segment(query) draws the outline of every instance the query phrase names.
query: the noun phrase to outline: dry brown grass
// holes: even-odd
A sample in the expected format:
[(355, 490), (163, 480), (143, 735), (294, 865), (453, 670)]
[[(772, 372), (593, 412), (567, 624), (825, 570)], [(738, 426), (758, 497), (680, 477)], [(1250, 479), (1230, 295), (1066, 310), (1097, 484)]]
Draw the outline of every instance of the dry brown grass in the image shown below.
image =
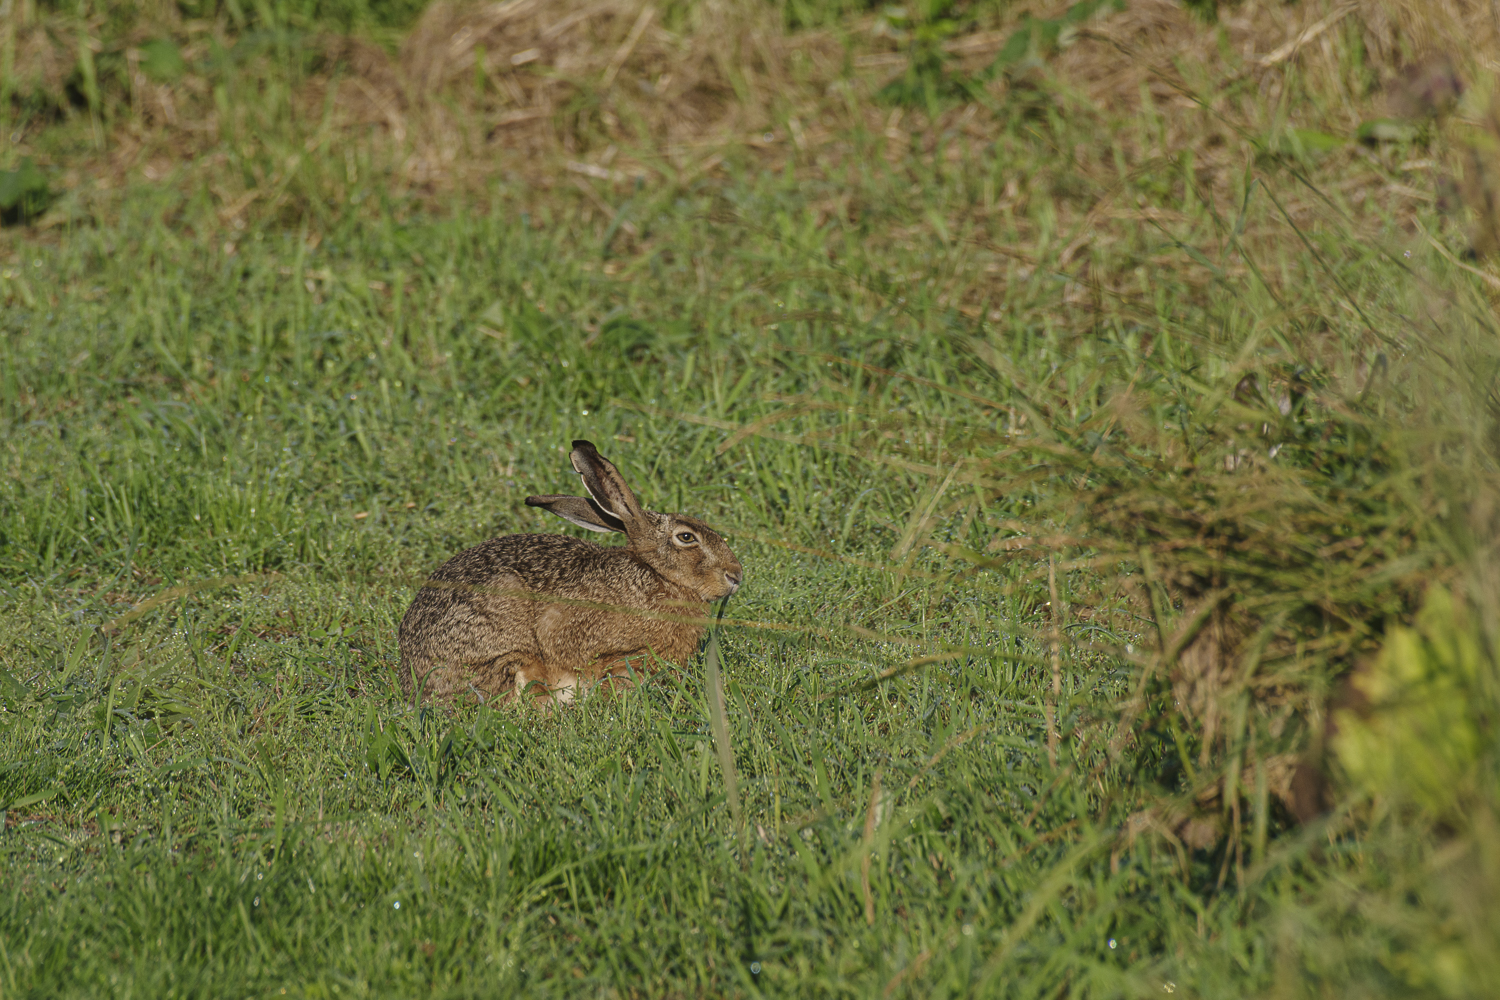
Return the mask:
[[(1387, 111), (1386, 96), (1424, 52), (1452, 52), (1457, 75), (1486, 90), (1496, 69), (1497, 17), (1490, 3), (1250, 0), (1224, 9), (1219, 24), (1208, 25), (1172, 0), (1140, 0), (1077, 31), (1049, 65), (1029, 64), (988, 84), (988, 103), (950, 107), (933, 120), (922, 110), (887, 107), (871, 99), (882, 84), (905, 71), (906, 51), (872, 16), (835, 31), (785, 32), (769, 5), (721, 0), (695, 5), (670, 26), (656, 6), (631, 0), (514, 0), (484, 4), (440, 0), (429, 8), (394, 53), (357, 38), (326, 36), (304, 40), (314, 54), (287, 93), (273, 54), (262, 53), (240, 67), (239, 89), (225, 105), (205, 70), (164, 85), (141, 72), (139, 43), (163, 33), (181, 40), (190, 66), (204, 65), (215, 44), (230, 44), (222, 23), (142, 23), (117, 44), (127, 82), (106, 109), (110, 127), (99, 149), (47, 138), (57, 130), (38, 118), (7, 153), (69, 168), (63, 186), (110, 190), (136, 182), (213, 184), (225, 222), (274, 206), (282, 213), (348, 196), (351, 170), (308, 177), (306, 156), (320, 149), (356, 150), (388, 174), (393, 191), (426, 197), (482, 190), (498, 175), (544, 192), (560, 184), (592, 205), (613, 185), (685, 184), (736, 158), (813, 177), (834, 174), (855, 154), (849, 137), (859, 128), (884, 144), (889, 159), (941, 154), (957, 162), (1002, 136), (1017, 111), (1094, 116), (1136, 172), (1190, 155), (1194, 182), (1207, 199), (1225, 199), (1256, 146), (1289, 126), (1345, 134)], [(76, 23), (12, 24), (18, 92), (62, 95), (76, 64)], [(1136, 211), (1108, 196), (1119, 186), (1115, 149), (1063, 149), (1056, 169), (1092, 187), (1093, 197), (1057, 199), (1064, 222), (1087, 230)], [(1391, 165), (1342, 153), (1350, 197), (1380, 197), (1391, 211), (1422, 200), (1420, 191), (1391, 188)], [(1021, 21), (1015, 11), (946, 43), (956, 71), (986, 66)], [(1019, 178), (1004, 208), (1017, 218), (1033, 195), (1055, 196), (1049, 185)], [(225, 147), (251, 160), (258, 147), (271, 159), (237, 177), (223, 169)], [(1320, 101), (1288, 104), (1292, 92), (1320, 94)], [(1056, 17), (1068, 4), (1051, 2), (1035, 14)], [(1452, 170), (1471, 185), (1479, 166)]]

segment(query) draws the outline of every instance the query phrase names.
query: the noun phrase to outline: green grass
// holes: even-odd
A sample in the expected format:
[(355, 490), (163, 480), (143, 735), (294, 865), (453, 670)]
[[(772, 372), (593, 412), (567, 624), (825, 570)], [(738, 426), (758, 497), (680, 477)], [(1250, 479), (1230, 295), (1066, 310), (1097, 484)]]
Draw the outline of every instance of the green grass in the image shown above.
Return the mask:
[[(920, 480), (798, 445), (752, 440), (716, 458), (721, 432), (643, 414), (632, 402), (735, 422), (844, 374), (799, 350), (847, 347), (830, 329), (783, 340), (735, 321), (770, 295), (718, 288), (679, 302), (685, 316), (661, 329), (648, 292), (678, 278), (612, 280), (558, 239), (512, 224), (428, 220), (331, 233), (312, 254), (287, 235), (251, 239), (227, 262), (154, 228), (107, 256), (112, 233), (79, 233), (26, 276), (34, 288), (71, 289), (73, 311), (13, 312), (4, 566), (9, 606), (6, 800), (54, 793), (6, 837), (14, 873), (4, 970), (15, 990), (86, 990), (118, 973), (144, 993), (189, 993), (232, 980), (254, 990), (526, 989), (685, 993), (821, 987), (830, 993), (875, 989), (915, 961), (922, 988), (979, 983), (1023, 897), (1065, 857), (1098, 873), (1101, 902), (1055, 932), (1087, 976), (1117, 983), (1130, 965), (1106, 950), (1107, 930), (1140, 921), (1129, 872), (1108, 876), (1107, 823), (1122, 807), (1045, 766), (1035, 597), (893, 588), (886, 554)], [(582, 434), (600, 442), (650, 503), (702, 513), (724, 529), (753, 574), (734, 608), (724, 647), (730, 728), (747, 824), (732, 827), (696, 676), (557, 714), (411, 711), (394, 693), (394, 626), (424, 573), (457, 549), (506, 530), (565, 530), (521, 504), (525, 494), (570, 489), (562, 448)], [(860, 409), (937, 416), (955, 405), (944, 393), (856, 374), (842, 390)], [(1122, 691), (1124, 671), (1069, 669), (1068, 690), (1082, 709)], [(948, 649), (940, 665), (877, 682), (876, 673)], [(133, 618), (125, 606), (149, 593), (176, 595)], [(927, 372), (945, 378), (943, 339), (932, 337)], [(740, 252), (802, 256), (762, 237)], [(879, 825), (865, 834), (877, 780)], [(821, 559), (775, 543), (839, 552)], [(858, 878), (871, 851), (869, 902)]]
[[(631, 241), (576, 200), (506, 185), (431, 213), (371, 186), (369, 203), (290, 228), (274, 220), (226, 235), (194, 195), (128, 192), (116, 218), (39, 243), (15, 239), (0, 270), (0, 854), (0, 995), (375, 995), (826, 996), (1485, 995), (1495, 921), (1494, 637), (1462, 615), (1434, 628), (1475, 637), (1476, 665), (1440, 703), (1479, 734), (1461, 749), (1452, 808), (1425, 806), (1398, 776), (1342, 782), (1328, 818), (1297, 827), (1265, 775), (1318, 743), (1329, 691), (1443, 580), (1484, 616), (1494, 477), (1493, 329), (1482, 287), (1367, 203), (1297, 194), (1360, 164), (1260, 156), (1222, 206), (1183, 185), (1179, 164), (1131, 165), (1107, 121), (1065, 103), (1061, 114), (1019, 108), (997, 141), (950, 158), (903, 152), (888, 165), (875, 138), (851, 134), (852, 155), (817, 182), (735, 166), (727, 178), (630, 194)], [(561, 711), (413, 708), (395, 685), (397, 621), (426, 574), (459, 549), (504, 532), (574, 530), (523, 504), (525, 495), (575, 490), (564, 452), (575, 436), (595, 440), (650, 506), (699, 514), (724, 531), (747, 571), (721, 639), (726, 729), (717, 740), (706, 667)], [(1107, 226), (1081, 254), (1065, 208), (1106, 198), (1161, 210)], [(1116, 142), (1115, 187), (1057, 164), (1056, 150)], [(1020, 204), (999, 196), (1014, 177), (1034, 193)], [(860, 211), (827, 210), (852, 191)]]

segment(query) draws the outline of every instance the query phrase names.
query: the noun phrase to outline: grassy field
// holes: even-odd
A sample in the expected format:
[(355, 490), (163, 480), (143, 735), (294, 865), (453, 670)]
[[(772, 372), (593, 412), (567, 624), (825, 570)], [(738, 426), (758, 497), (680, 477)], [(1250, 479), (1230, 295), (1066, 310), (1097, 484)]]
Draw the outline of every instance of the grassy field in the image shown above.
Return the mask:
[[(387, 115), (388, 132), (306, 108), (366, 50), (315, 33), (347, 31), (411, 69), (455, 9), (366, 5), (142, 5), (110, 21), (43, 6), (9, 28), (8, 68), (41, 45), (27, 24), (83, 30), (76, 77), (8, 76), (3, 171), (38, 163), (48, 191), (8, 214), (0, 255), (0, 996), (1080, 996), (1488, 996), (1500, 980), (1496, 640), (1496, 275), (1486, 255), (1489, 114), (1482, 66), (1436, 67), (1471, 84), (1457, 106), (1399, 65), (1447, 23), (1410, 24), (1407, 8), (1225, 7), (1219, 22), (1172, 7), (936, 5), (902, 18), (845, 5), (611, 8), (569, 65), (543, 46), (518, 64), (496, 38), (460, 74)], [(718, 640), (727, 726), (715, 735), (716, 692), (699, 669), (558, 711), (409, 705), (396, 685), (396, 624), (426, 574), (458, 550), (504, 532), (575, 530), (522, 503), (527, 494), (577, 491), (565, 452), (576, 437), (594, 440), (651, 507), (698, 514), (723, 531), (747, 571)], [(672, 116), (641, 111), (655, 68), (670, 56), (699, 76)], [(762, 46), (735, 70), (704, 56), (727, 22)], [(186, 67), (132, 90), (130, 67), (162, 59), (167, 37)], [(731, 108), (694, 137), (664, 132), (712, 97)], [(1387, 94), (1431, 104), (1384, 120)], [(497, 140), (495, 120), (535, 131)]]

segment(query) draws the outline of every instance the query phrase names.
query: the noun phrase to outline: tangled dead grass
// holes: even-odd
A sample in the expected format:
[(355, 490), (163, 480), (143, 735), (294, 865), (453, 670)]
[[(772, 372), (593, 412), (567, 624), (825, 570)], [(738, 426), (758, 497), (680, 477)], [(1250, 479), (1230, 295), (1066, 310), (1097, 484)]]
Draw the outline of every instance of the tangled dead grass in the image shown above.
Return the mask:
[[(784, 54), (777, 50), (769, 16), (755, 18), (713, 2), (693, 8), (691, 22), (672, 32), (660, 23), (655, 6), (616, 1), (545, 3), (519, 0), (481, 6), (444, 2), (430, 5), (397, 54), (382, 65), (378, 53), (365, 48), (367, 73), (351, 76), (353, 102), (333, 101), (348, 117), (342, 126), (381, 125), (398, 145), (410, 141), (411, 155), (404, 165), (410, 181), (444, 186), (474, 174), (458, 162), (478, 158), (544, 184), (565, 164), (591, 152), (596, 163), (582, 174), (605, 180), (678, 174), (691, 168), (699, 148), (733, 141), (768, 118), (767, 96), (782, 90)], [(340, 60), (331, 60), (333, 70), (307, 82), (307, 100), (321, 103), (323, 88), (345, 87)]]
[[(283, 183), (293, 205), (348, 198), (350, 183), (325, 170), (321, 192), (283, 175), (309, 172), (288, 162), (322, 148), (363, 149), (398, 193), (428, 196), (484, 189), (497, 175), (545, 192), (561, 181), (586, 181), (596, 202), (600, 184), (684, 184), (742, 156), (760, 167), (828, 176), (856, 154), (848, 138), (857, 129), (883, 140), (889, 159), (942, 154), (958, 162), (1002, 136), (1015, 116), (1059, 110), (1098, 117), (1135, 171), (1190, 154), (1196, 183), (1207, 197), (1226, 197), (1243, 165), (1248, 139), (1274, 142), (1288, 127), (1346, 135), (1386, 111), (1384, 96), (1425, 52), (1455, 52), (1456, 73), (1483, 87), (1496, 71), (1497, 20), (1488, 4), (1460, 0), (1286, 3), (1251, 0), (1223, 8), (1218, 24), (1208, 24), (1174, 0), (1139, 0), (1062, 33), (1056, 55), (1040, 52), (984, 84), (981, 100), (950, 104), (936, 114), (872, 100), (881, 87), (908, 70), (910, 44), (876, 15), (849, 22), (838, 30), (786, 32), (771, 5), (716, 0), (679, 9), (626, 0), (509, 0), (495, 3), (433, 2), (394, 52), (357, 37), (301, 35), (288, 52), (228, 37), (223, 23), (141, 21), (117, 39), (98, 39), (105, 24), (45, 21), (7, 25), (13, 43), (12, 103), (31, 112), (11, 153), (70, 168), (68, 186), (91, 180), (105, 188), (193, 175), (192, 163), (222, 175), (222, 159), (262, 148), (272, 161), (246, 173), (245, 186)], [(950, 74), (976, 74), (1034, 15), (1008, 10), (943, 43)], [(1058, 169), (1116, 187), (1115, 148), (1070, 149)], [(161, 35), (179, 40), (187, 71), (177, 80), (153, 79), (141, 46)], [(49, 148), (48, 130), (89, 116), (109, 125), (92, 150)], [(221, 212), (230, 222), (246, 192), (221, 177)], [(86, 73), (71, 41), (80, 30), (95, 55)], [(1077, 208), (1096, 217), (1131, 210), (1094, 201)], [(1155, 130), (1118, 129), (1125, 120), (1156, 120)], [(1070, 5), (1051, 2), (1034, 17), (1060, 17)], [(247, 209), (279, 202), (264, 191), (245, 202)], [(1320, 101), (1286, 104), (1292, 92), (1320, 94)]]

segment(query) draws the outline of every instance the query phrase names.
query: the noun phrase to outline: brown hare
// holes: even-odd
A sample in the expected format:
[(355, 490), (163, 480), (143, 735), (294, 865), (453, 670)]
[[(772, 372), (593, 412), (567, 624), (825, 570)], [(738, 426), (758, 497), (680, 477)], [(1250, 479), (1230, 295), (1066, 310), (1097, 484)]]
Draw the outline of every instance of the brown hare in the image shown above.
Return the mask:
[(444, 702), (469, 693), (486, 701), (499, 695), (509, 701), (529, 689), (563, 704), (572, 700), (579, 685), (622, 683), (632, 671), (649, 674), (657, 660), (684, 666), (698, 647), (709, 602), (734, 594), (742, 581), (742, 567), (721, 536), (698, 518), (643, 509), (617, 469), (589, 441), (576, 440), (570, 458), (589, 496), (531, 496), (525, 500), (592, 531), (625, 533), (626, 545), (603, 546), (564, 535), (529, 534), (498, 537), (457, 554), (433, 573), (403, 617), (399, 631), (401, 683), (408, 697), (423, 694)]

